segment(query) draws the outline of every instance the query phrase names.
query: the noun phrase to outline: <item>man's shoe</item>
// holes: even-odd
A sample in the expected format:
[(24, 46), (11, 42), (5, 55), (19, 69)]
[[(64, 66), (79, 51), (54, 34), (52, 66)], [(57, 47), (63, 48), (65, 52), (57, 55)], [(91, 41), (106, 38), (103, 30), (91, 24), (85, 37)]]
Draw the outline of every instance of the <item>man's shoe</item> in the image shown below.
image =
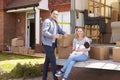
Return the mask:
[(57, 77), (61, 77), (63, 73), (62, 71), (58, 71), (55, 75)]

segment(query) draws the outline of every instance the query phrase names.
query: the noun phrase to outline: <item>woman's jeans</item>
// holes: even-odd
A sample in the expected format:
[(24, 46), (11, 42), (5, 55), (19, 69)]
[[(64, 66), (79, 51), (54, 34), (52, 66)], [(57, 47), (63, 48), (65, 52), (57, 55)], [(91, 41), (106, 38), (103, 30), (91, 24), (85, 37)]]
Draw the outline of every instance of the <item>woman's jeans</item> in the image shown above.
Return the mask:
[(71, 54), (65, 63), (62, 69), (60, 70), (63, 72), (65, 72), (64, 77), (65, 78), (67, 78), (70, 72), (73, 65), (77, 62), (82, 61), (86, 61), (88, 58), (88, 56), (84, 54), (78, 54), (74, 55), (76, 54)]

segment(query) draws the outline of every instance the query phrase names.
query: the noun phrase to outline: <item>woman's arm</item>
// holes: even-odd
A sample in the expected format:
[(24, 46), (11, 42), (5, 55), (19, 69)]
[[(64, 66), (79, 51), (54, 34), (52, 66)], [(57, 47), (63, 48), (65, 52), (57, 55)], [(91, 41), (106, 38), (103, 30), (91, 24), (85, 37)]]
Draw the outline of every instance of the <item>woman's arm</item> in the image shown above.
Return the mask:
[(76, 43), (76, 39), (74, 37), (73, 42), (73, 46), (72, 51), (75, 51), (76, 49), (76, 45), (75, 47)]
[(84, 48), (76, 50), (78, 52), (87, 52), (91, 49), (89, 48)]

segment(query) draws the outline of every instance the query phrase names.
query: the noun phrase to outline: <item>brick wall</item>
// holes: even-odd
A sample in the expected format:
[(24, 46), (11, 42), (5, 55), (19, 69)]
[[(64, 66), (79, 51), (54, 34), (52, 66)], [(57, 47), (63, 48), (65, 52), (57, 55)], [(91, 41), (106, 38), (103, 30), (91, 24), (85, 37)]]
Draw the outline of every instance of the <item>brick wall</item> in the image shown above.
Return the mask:
[(4, 9), (12, 0), (0, 0), (0, 9)]
[(8, 5), (9, 5), (10, 2), (11, 4), (12, 0), (3, 0), (3, 8), (4, 8)]
[(4, 42), (3, 43), (4, 47), (3, 45), (4, 48), (3, 49), (7, 48), (6, 47), (6, 45), (10, 44), (12, 37), (13, 39), (16, 35), (16, 28), (15, 19), (15, 15), (16, 14), (12, 13), (7, 14), (9, 13), (4, 13), (4, 18), (3, 25), (4, 23), (4, 27), (3, 31), (4, 29), (3, 38), (4, 36), (3, 40)]
[(3, 28), (4, 24), (3, 22), (4, 18), (3, 5), (3, 0), (0, 0), (0, 37), (1, 35), (0, 40), (0, 50), (3, 50), (3, 44), (4, 46), (3, 41), (3, 36), (4, 26)]
[(0, 50), (4, 49), (3, 48), (3, 13), (4, 12), (0, 11), (0, 37), (1, 35), (0, 40)]
[[(16, 37), (17, 37), (21, 36), (25, 41), (25, 25), (26, 21), (25, 18), (26, 20), (25, 13), (25, 12), (22, 13), (4, 13), (3, 16), (3, 22), (2, 20), (3, 26), (1, 23), (0, 25), (2, 25), (2, 27), (0, 27), (2, 31), (0, 31), (0, 35), (4, 38), (0, 38), (0, 50), (5, 50), (6, 48), (6, 44), (8, 44), (8, 41), (12, 41), (10, 40)], [(18, 22), (18, 19), (20, 19), (20, 22)]]
[[(14, 29), (11, 29), (11, 27), (15, 26), (11, 24), (14, 24), (14, 19), (13, 21), (14, 15), (12, 17), (10, 13), (9, 16), (4, 10), (4, 9), (6, 6), (7, 5), (8, 5), (11, 0), (0, 0), (0, 37), (1, 35), (0, 42), (0, 50), (4, 50), (5, 48), (6, 43), (9, 38), (10, 40), (10, 36), (13, 37), (10, 35), (14, 35), (12, 34), (8, 34), (11, 32), (14, 32)], [(13, 31), (11, 31), (11, 30), (12, 30)]]
[(0, 11), (0, 31), (1, 29), (0, 34), (1, 38), (0, 39), (0, 50), (4, 50), (5, 49), (5, 45), (9, 43), (7, 43), (8, 41), (9, 40), (10, 42), (11, 38), (13, 38), (16, 32), (14, 31), (16, 30), (15, 27), (15, 22), (14, 17), (15, 19), (14, 15), (15, 16), (14, 14), (8, 14), (2, 11), (1, 13)]
[(69, 11), (70, 9), (70, 0), (49, 0), (49, 6), (50, 10), (53, 9), (58, 9), (60, 12), (65, 11)]
[[(25, 41), (25, 36), (26, 32), (25, 34), (26, 22), (26, 13), (24, 12), (20, 12), (22, 13), (16, 13), (16, 37), (20, 37), (19, 36), (23, 38)], [(18, 22), (18, 19), (20, 19), (20, 22)]]
[(0, 0), (0, 10), (4, 9), (3, 8), (3, 0)]

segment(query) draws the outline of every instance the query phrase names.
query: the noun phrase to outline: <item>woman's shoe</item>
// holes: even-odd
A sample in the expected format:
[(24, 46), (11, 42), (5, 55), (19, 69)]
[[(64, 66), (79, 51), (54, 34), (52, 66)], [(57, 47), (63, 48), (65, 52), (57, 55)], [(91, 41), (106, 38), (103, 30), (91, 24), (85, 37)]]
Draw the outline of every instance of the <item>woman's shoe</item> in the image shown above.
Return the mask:
[(68, 80), (66, 78), (62, 78), (62, 80)]
[(63, 73), (62, 71), (58, 71), (55, 75), (57, 77), (61, 77)]

